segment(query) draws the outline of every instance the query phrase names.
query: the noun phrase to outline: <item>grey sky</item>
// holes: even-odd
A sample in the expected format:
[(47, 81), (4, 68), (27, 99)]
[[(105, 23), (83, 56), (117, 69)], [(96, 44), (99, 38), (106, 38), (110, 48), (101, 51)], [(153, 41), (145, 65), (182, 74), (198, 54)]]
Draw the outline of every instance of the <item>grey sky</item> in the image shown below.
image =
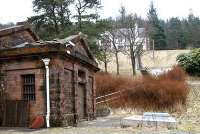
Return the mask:
[[(189, 10), (192, 9), (193, 13), (197, 16), (200, 16), (200, 10), (199, 6), (200, 4), (200, 0), (153, 0), (156, 8), (157, 8), (158, 14), (160, 18), (166, 19), (170, 17), (175, 17), (177, 16), (181, 18), (186, 16), (189, 14)], [(32, 0), (0, 0), (0, 23), (17, 22), (26, 20), (26, 18), (32, 15), (34, 15), (34, 13), (32, 10)], [(102, 2), (103, 7), (100, 12), (101, 17), (104, 18), (111, 16), (117, 16), (120, 5), (124, 5), (127, 8), (128, 12), (136, 13), (142, 17), (146, 17), (146, 14), (148, 10), (150, 3), (151, 0), (101, 0)]]

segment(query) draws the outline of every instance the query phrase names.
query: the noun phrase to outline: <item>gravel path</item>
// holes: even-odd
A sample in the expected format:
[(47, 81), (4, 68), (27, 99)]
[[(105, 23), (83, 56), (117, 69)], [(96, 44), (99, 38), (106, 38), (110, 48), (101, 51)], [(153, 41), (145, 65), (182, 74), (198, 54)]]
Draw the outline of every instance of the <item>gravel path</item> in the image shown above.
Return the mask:
[(151, 130), (147, 130), (147, 129), (144, 130), (140, 128), (136, 128), (136, 129), (129, 127), (131, 128), (121, 128), (120, 125), (120, 117), (108, 117), (104, 118), (99, 118), (96, 120), (92, 121), (88, 121), (80, 123), (77, 128), (73, 127), (56, 128), (44, 129), (36, 130), (17, 128), (0, 128), (0, 134), (190, 134), (192, 133), (178, 132), (175, 130), (168, 131), (170, 130), (161, 131), (159, 130), (155, 131), (155, 129)]
[[(0, 134), (197, 134), (199, 133), (184, 132), (180, 132), (176, 130), (167, 130), (163, 131), (152, 129), (151, 130), (138, 128), (121, 128), (120, 125), (121, 127), (120, 121), (121, 123), (121, 118), (119, 117), (107, 117), (103, 118), (98, 118), (98, 119), (93, 121), (89, 121), (83, 122), (78, 125), (78, 127), (73, 127), (55, 128), (45, 129), (35, 130), (19, 128), (0, 128)], [(200, 81), (188, 81), (189, 84), (195, 86), (195, 87), (199, 85), (200, 85)], [(198, 95), (196, 94), (198, 93), (194, 92), (195, 95)]]
[(188, 84), (193, 85), (200, 85), (200, 81), (187, 81)]

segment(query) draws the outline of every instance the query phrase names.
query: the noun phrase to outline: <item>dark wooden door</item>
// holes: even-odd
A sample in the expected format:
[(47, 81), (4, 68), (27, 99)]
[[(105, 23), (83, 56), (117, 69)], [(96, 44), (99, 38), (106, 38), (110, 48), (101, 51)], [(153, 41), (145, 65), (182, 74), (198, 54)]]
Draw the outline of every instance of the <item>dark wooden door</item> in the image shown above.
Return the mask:
[(4, 106), (4, 113), (3, 111), (4, 116), (3, 121), (3, 126), (8, 127), (28, 127), (29, 123), (29, 106), (28, 102), (24, 101), (7, 100), (6, 99)]
[(0, 117), (0, 126), (4, 125), (3, 124), (4, 110), (4, 104), (1, 100), (0, 105), (0, 114), (1, 112)]
[(79, 82), (78, 86), (79, 84), (78, 89), (78, 111), (79, 119), (84, 119), (86, 114), (86, 93), (85, 84), (80, 84)]

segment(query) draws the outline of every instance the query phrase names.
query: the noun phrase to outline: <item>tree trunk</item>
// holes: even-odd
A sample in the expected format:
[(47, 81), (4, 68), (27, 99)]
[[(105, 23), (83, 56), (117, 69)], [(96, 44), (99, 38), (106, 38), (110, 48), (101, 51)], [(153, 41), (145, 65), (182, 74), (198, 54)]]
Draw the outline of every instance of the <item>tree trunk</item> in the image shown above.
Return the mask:
[(59, 28), (56, 20), (54, 20), (54, 25), (56, 34), (59, 34)]
[(82, 16), (79, 10), (78, 13), (78, 24), (79, 30), (82, 30)]
[(116, 63), (117, 71), (117, 75), (119, 75), (119, 63), (118, 52), (115, 52)]
[(104, 62), (105, 72), (107, 73), (108, 72), (107, 67), (107, 62), (108, 61)]
[(56, 35), (57, 34), (59, 34), (59, 28), (56, 15), (55, 10), (55, 5), (53, 5), (53, 11), (52, 12), (54, 25)]
[(142, 67), (141, 57), (139, 51), (137, 51), (135, 59), (136, 58), (137, 59), (138, 67), (138, 69), (141, 69)]
[(141, 56), (142, 55), (138, 54), (138, 63), (139, 69), (143, 69), (142, 68)]
[(64, 12), (65, 14), (62, 4), (60, 7), (59, 17), (60, 15), (60, 22), (62, 27), (61, 30), (64, 30), (65, 25), (65, 21)]
[(104, 54), (104, 64), (105, 72), (107, 73), (108, 72), (107, 68), (108, 62), (106, 52)]
[(137, 75), (136, 74), (135, 67), (135, 57), (134, 53), (133, 48), (134, 47), (130, 46), (130, 52), (131, 58), (132, 72), (133, 76)]
[(82, 21), (81, 23), (82, 20), (80, 16), (78, 21), (80, 22), (78, 22), (79, 28), (79, 30), (82, 30)]

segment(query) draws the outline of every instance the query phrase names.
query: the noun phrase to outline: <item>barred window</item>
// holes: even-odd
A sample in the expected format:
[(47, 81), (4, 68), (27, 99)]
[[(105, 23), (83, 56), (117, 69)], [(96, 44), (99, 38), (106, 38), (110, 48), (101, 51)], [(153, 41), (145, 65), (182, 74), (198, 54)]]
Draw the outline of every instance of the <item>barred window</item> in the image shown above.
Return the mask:
[(29, 75), (24, 75), (22, 76), (23, 82), (23, 99), (26, 101), (35, 101), (36, 97), (35, 96), (35, 75), (33, 74), (27, 74)]

